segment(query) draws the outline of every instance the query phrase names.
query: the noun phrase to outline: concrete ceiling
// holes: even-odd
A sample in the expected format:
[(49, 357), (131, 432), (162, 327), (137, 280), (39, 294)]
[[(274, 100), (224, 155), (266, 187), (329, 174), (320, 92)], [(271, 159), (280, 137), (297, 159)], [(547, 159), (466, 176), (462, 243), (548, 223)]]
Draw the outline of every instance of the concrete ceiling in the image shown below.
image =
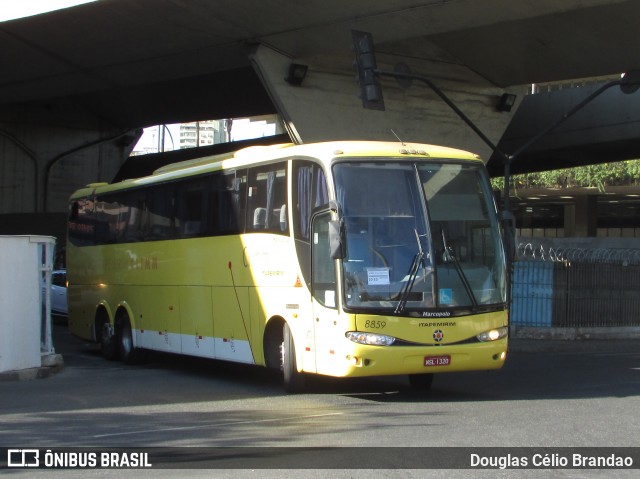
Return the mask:
[(247, 58), (255, 44), (264, 44), (295, 59), (326, 57), (340, 67), (350, 61), (350, 29), (372, 31), (379, 52), (416, 60), (434, 60), (466, 66), (491, 83), (500, 87), (616, 73), (640, 67), (640, 47), (635, 26), (640, 14), (640, 0), (315, 0), (102, 0), (69, 9), (0, 24), (0, 65), (0, 111), (26, 105), (49, 109), (72, 107), (120, 128), (204, 118), (255, 115), (273, 112), (274, 108)]

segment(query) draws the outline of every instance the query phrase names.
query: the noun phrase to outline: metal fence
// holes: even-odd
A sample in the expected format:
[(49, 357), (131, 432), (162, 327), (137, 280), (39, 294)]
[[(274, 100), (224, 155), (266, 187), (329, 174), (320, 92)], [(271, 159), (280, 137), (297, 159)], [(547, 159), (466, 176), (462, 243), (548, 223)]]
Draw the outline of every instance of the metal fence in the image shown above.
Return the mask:
[(511, 324), (523, 326), (550, 327), (607, 327), (640, 326), (640, 250), (594, 249), (571, 248), (559, 249), (536, 247), (526, 244), (518, 247), (519, 259), (513, 263), (511, 290)]
[(622, 248), (591, 248), (569, 247), (557, 247), (537, 245), (530, 243), (519, 243), (517, 250), (517, 257), (519, 261), (528, 260), (534, 260), (552, 262), (604, 263), (618, 264), (623, 265), (640, 265), (640, 249)]

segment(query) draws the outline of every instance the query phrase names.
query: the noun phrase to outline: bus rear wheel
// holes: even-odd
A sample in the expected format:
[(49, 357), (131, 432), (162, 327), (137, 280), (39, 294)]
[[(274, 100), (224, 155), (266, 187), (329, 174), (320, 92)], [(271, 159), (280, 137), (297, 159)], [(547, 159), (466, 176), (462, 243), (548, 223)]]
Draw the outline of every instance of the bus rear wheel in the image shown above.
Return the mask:
[(116, 345), (116, 340), (114, 330), (109, 321), (106, 320), (101, 323), (100, 328), (100, 340), (101, 352), (104, 358), (110, 361), (118, 360), (118, 353)]
[(303, 391), (305, 386), (305, 377), (304, 373), (299, 372), (297, 368), (295, 349), (293, 338), (289, 325), (285, 321), (283, 328), (283, 339), (280, 350), (281, 354), (281, 368), (283, 372), (284, 390), (289, 393), (298, 393)]

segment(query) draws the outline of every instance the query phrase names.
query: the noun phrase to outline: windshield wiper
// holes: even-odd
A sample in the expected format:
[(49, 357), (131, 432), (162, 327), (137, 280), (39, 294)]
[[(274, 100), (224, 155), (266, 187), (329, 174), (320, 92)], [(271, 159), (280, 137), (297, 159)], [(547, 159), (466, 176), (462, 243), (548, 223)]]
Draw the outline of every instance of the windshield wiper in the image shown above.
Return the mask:
[(453, 263), (456, 271), (463, 285), (468, 296), (472, 302), (473, 307), (477, 307), (478, 303), (468, 280), (457, 258), (454, 253), (452, 248), (448, 245), (444, 228), (441, 228), (441, 232), (444, 250), (443, 255), (443, 259), (445, 263)]
[(414, 229), (418, 246), (418, 251), (414, 257), (408, 272), (408, 279), (400, 293), (400, 298), (394, 312), (397, 314), (404, 311), (409, 296), (413, 288), (420, 266), (422, 266), (424, 279), (426, 280), (426, 266), (424, 262), (424, 253), (418, 232)]

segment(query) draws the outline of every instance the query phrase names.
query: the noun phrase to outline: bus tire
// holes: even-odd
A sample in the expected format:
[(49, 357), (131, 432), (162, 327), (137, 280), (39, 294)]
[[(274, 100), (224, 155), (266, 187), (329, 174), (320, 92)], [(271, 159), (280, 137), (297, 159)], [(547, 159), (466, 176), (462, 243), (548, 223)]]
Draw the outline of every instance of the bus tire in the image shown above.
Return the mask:
[(100, 330), (100, 340), (101, 352), (104, 358), (110, 361), (114, 361), (118, 359), (118, 352), (116, 343), (116, 339), (114, 329), (108, 320), (104, 320), (99, 324)]
[(294, 342), (289, 325), (285, 321), (283, 328), (283, 341), (281, 347), (281, 365), (283, 373), (284, 390), (289, 393), (298, 393), (303, 391), (305, 386), (305, 378), (304, 374), (298, 371), (297, 366)]
[(120, 355), (122, 361), (126, 364), (137, 364), (141, 359), (141, 351), (134, 347), (133, 336), (131, 325), (129, 319), (125, 315), (119, 323), (119, 332), (118, 336)]
[(408, 376), (410, 385), (412, 389), (417, 390), (430, 390), (432, 385), (434, 375), (430, 373), (424, 374), (409, 374)]

